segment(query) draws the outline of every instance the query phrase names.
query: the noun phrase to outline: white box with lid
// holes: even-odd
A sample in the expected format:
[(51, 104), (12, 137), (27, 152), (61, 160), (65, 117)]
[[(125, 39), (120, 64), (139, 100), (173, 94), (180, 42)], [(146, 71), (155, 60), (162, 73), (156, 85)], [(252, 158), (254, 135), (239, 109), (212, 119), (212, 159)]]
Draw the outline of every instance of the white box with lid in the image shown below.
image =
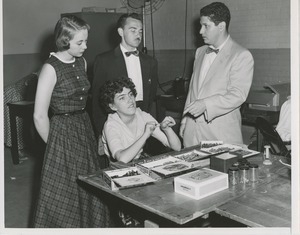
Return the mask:
[(174, 188), (175, 192), (189, 197), (198, 200), (228, 188), (228, 174), (220, 172), (211, 169), (205, 168), (200, 169), (174, 178)]

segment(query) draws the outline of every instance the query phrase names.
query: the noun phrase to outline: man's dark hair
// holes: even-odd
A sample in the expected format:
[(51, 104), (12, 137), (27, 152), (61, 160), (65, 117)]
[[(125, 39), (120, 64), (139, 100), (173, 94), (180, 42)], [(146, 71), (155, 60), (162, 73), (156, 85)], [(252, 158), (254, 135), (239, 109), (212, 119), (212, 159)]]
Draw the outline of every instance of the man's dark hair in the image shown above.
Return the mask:
[(107, 113), (114, 113), (114, 112), (109, 106), (109, 104), (113, 104), (114, 102), (114, 98), (117, 93), (121, 93), (123, 90), (123, 88), (127, 88), (130, 89), (134, 96), (135, 98), (137, 94), (135, 87), (135, 86), (131, 79), (127, 77), (119, 77), (118, 79), (106, 81), (101, 87), (100, 90), (100, 97), (99, 101), (100, 103)]
[(228, 31), (230, 21), (231, 17), (230, 15), (230, 11), (226, 5), (224, 3), (220, 2), (215, 2), (203, 7), (200, 11), (200, 17), (205, 16), (209, 17), (212, 22), (216, 25), (224, 21), (226, 24), (226, 30)]
[(117, 28), (124, 28), (124, 27), (126, 23), (126, 21), (128, 18), (132, 18), (138, 20), (142, 22), (142, 20), (139, 14), (135, 13), (127, 13), (122, 15), (121, 15), (117, 22)]

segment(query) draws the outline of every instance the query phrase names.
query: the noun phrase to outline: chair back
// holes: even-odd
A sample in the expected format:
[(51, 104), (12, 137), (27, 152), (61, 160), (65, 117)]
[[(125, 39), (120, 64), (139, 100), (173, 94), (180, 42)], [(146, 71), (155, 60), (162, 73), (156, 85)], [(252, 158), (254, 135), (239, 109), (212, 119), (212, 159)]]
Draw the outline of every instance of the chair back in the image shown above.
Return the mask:
[(257, 117), (256, 122), (256, 126), (259, 130), (261, 133), (265, 141), (269, 144), (271, 148), (271, 152), (274, 154), (283, 156), (289, 158), (291, 157), (290, 152), (285, 145), (280, 136), (276, 130), (268, 121), (261, 117)]

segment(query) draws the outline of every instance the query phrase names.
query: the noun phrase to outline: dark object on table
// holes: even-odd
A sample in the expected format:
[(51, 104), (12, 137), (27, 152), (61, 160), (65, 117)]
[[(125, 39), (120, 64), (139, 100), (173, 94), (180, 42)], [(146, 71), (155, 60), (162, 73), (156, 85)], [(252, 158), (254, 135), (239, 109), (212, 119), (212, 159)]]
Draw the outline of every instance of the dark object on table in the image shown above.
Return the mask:
[(225, 156), (229, 153), (224, 153), (224, 154), (213, 156), (211, 156), (210, 161), (210, 168), (221, 172), (228, 173), (229, 168), (241, 158), (240, 156), (236, 156), (232, 155), (231, 157), (221, 157), (225, 155)]
[(283, 156), (287, 161), (290, 165), (291, 159), (291, 153), (287, 148), (285, 144), (276, 130), (270, 123), (263, 118), (259, 116), (256, 120), (256, 126), (259, 130), (263, 136), (265, 142), (271, 146), (271, 150), (272, 154)]

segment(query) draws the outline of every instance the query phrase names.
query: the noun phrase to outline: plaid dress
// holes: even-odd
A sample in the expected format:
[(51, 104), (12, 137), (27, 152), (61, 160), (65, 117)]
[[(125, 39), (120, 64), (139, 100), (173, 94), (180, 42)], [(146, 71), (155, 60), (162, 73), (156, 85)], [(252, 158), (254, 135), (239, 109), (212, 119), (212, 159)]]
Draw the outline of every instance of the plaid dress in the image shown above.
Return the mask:
[[(84, 58), (77, 58), (73, 63), (64, 63), (54, 56), (51, 56), (46, 62), (54, 67), (57, 75), (57, 81), (51, 99), (50, 106), (54, 114), (50, 121), (50, 128), (42, 170), (40, 192), (33, 222), (33, 227), (50, 228), (65, 228), (108, 227), (109, 219), (108, 211), (106, 206), (99, 198), (83, 189), (77, 182), (77, 175), (93, 173), (99, 169), (96, 140), (92, 128), (89, 116), (86, 112), (82, 111), (85, 107), (90, 86), (84, 67)], [(65, 113), (71, 113), (66, 116)]]

